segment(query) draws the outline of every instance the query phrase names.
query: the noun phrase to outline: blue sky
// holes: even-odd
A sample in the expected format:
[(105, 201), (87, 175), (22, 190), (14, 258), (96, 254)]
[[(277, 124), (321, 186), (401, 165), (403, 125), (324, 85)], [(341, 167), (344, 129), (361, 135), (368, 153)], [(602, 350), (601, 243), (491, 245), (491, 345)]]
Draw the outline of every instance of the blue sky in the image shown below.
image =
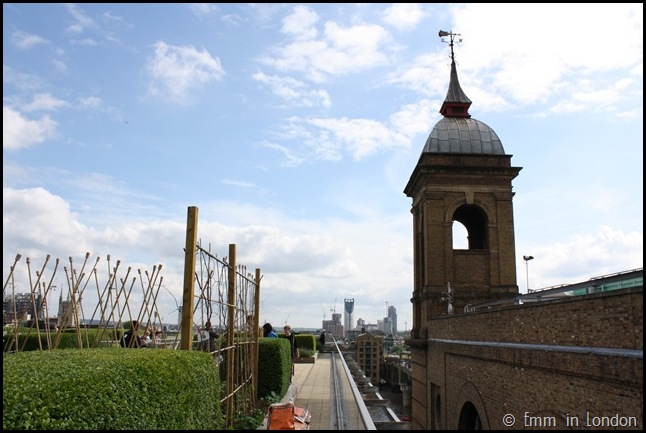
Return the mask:
[[(324, 315), (343, 311), (343, 298), (355, 298), (355, 317), (374, 323), (386, 316), (386, 304), (397, 307), (399, 329), (412, 326), (412, 201), (402, 193), (439, 114), (449, 81), (449, 48), (438, 36), (439, 29), (459, 33), (462, 40), (455, 48), (460, 85), (473, 102), (469, 113), (495, 130), (514, 166), (524, 167), (513, 183), (518, 283), (520, 290), (570, 283), (643, 266), (643, 4), (450, 4), (3, 4), (3, 279), (18, 253), (24, 256), (16, 274), (26, 273), (25, 256), (38, 266), (48, 254), (62, 259), (112, 256), (137, 269), (162, 264), (165, 286), (181, 296), (187, 207), (199, 207), (198, 237), (221, 257), (228, 255), (228, 244), (237, 244), (238, 263), (262, 270), (261, 320), (301, 327), (320, 327)], [(175, 302), (167, 296), (160, 301), (162, 314), (171, 315)], [(523, 254), (536, 257), (525, 266)]]

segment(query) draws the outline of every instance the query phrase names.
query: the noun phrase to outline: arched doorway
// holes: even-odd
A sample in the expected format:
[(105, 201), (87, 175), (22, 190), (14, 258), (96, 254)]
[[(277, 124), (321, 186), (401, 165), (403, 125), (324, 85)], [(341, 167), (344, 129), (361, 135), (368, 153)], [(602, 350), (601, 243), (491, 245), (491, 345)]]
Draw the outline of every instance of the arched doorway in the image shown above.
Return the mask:
[(482, 425), (481, 420), (478, 412), (475, 406), (470, 402), (466, 402), (463, 406), (460, 415), (458, 425), (458, 430), (482, 430)]

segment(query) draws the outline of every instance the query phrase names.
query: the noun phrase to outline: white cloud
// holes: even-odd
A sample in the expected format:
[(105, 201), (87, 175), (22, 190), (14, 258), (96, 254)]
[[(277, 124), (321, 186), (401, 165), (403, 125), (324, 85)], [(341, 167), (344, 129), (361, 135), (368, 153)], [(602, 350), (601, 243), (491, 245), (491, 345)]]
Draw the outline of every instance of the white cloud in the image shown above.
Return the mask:
[[(614, 4), (590, 4), (585, 7), (585, 19), (572, 26), (571, 17), (581, 15), (581, 6), (577, 4), (552, 4), (549, 8), (542, 4), (470, 4), (454, 8), (455, 31), (462, 34), (464, 42), (456, 47), (456, 58), (461, 61), (460, 74), (464, 83), (478, 83), (477, 78), (482, 78), (478, 86), (486, 87), (493, 86), (520, 104), (531, 104), (545, 100), (555, 94), (566, 95), (575, 90), (573, 81), (588, 77), (592, 71), (620, 71), (642, 62), (643, 56), (643, 5), (618, 7)], [(597, 82), (592, 87), (605, 87), (605, 83)], [(485, 12), (489, 18), (485, 23), (481, 18)], [(616, 29), (620, 31), (620, 36), (612, 37)], [(514, 16), (514, 20), (509, 20), (508, 16)], [(496, 68), (495, 73), (489, 68)]]
[(197, 16), (200, 17), (204, 16), (208, 16), (220, 10), (215, 4), (209, 3), (189, 3), (188, 6), (191, 11)]
[(57, 124), (48, 116), (44, 116), (37, 120), (32, 120), (25, 117), (20, 113), (9, 107), (3, 106), (3, 148), (7, 150), (18, 150), (30, 147), (43, 142), (48, 139), (55, 136)]
[(352, 155), (355, 160), (360, 160), (382, 150), (394, 147), (408, 146), (410, 143), (410, 138), (396, 131), (390, 129), (381, 123), (370, 119), (352, 119), (342, 118), (340, 119), (314, 119), (307, 121), (320, 129), (331, 132), (334, 138), (345, 146), (346, 150)]
[(149, 89), (151, 95), (158, 96), (165, 98), (170, 102), (179, 103), (186, 103), (192, 96), (191, 92), (201, 88), (213, 81), (222, 79), (225, 73), (218, 57), (213, 57), (205, 50), (200, 51), (191, 46), (170, 46), (163, 42), (157, 42), (154, 48), (154, 57), (148, 62), (147, 70), (152, 79)]
[(41, 44), (48, 44), (49, 41), (37, 35), (29, 34), (21, 31), (17, 31), (12, 34), (12, 40), (15, 46), (22, 49), (28, 49)]
[[(60, 253), (65, 251), (69, 254), (88, 251), (88, 228), (79, 223), (77, 217), (71, 212), (69, 204), (60, 197), (52, 194), (42, 188), (34, 188), (19, 190), (4, 187), (3, 192), (3, 228), (8, 229), (19, 227), (29, 227), (29, 229), (14, 231), (10, 237), (3, 244), (3, 254), (12, 257), (17, 253), (24, 255), (32, 254), (37, 251), (41, 254), (43, 250)], [(12, 248), (16, 251), (7, 251)]]
[[(320, 39), (315, 38), (319, 35), (318, 30), (312, 28), (316, 21), (316, 16), (305, 7), (300, 6), (295, 9), (294, 15), (289, 17), (286, 22), (290, 24), (286, 27), (289, 34), (294, 37), (295, 41), (273, 48), (274, 57), (266, 56), (259, 60), (281, 71), (289, 71), (302, 72), (311, 80), (318, 82), (324, 81), (328, 75), (339, 75), (356, 72), (388, 63), (388, 56), (381, 50), (391, 41), (389, 33), (382, 27), (374, 24), (360, 24), (349, 27), (343, 27), (333, 22), (326, 22)], [(298, 17), (305, 17), (303, 22), (298, 21)]]
[(95, 97), (84, 97), (80, 99), (79, 104), (81, 107), (88, 108), (100, 108), (103, 104), (101, 98)]
[(68, 2), (65, 6), (69, 13), (72, 15), (76, 22), (72, 25), (68, 26), (67, 31), (71, 33), (83, 33), (86, 28), (94, 29), (97, 27), (94, 21), (88, 16), (76, 5)]
[(408, 31), (414, 29), (417, 25), (424, 17), (425, 13), (419, 4), (411, 3), (395, 3), (388, 7), (382, 14), (382, 20), (386, 23), (400, 30)]
[(63, 74), (67, 74), (68, 72), (68, 67), (63, 61), (55, 59), (52, 62), (54, 67), (59, 73)]
[(55, 111), (60, 108), (65, 107), (69, 105), (66, 101), (59, 99), (48, 93), (41, 93), (35, 95), (30, 103), (24, 105), (22, 109), (27, 112), (46, 111)]
[(419, 134), (428, 134), (429, 130), (429, 125), (432, 125), (439, 120), (439, 114), (437, 111), (438, 101), (433, 101), (425, 99), (413, 104), (408, 104), (395, 113), (390, 116), (390, 121), (394, 130), (411, 138)]
[(223, 179), (219, 181), (223, 184), (235, 186), (248, 189), (250, 188), (254, 188), (255, 184), (251, 182), (240, 181), (228, 179)]
[[(418, 134), (428, 132), (428, 126), (437, 116), (430, 110), (431, 102), (425, 100), (415, 104), (408, 104), (392, 115), (387, 123), (369, 119), (331, 118), (292, 118), (283, 126), (284, 132), (280, 137), (286, 140), (294, 140), (306, 145), (316, 159), (335, 161), (341, 160), (346, 153), (356, 160), (361, 160), (383, 151), (406, 148), (410, 146), (413, 138)], [(285, 147), (273, 143), (272, 148), (287, 152)]]
[(46, 84), (40, 76), (21, 72), (13, 68), (3, 65), (3, 83), (10, 84), (22, 90), (34, 91), (34, 90), (42, 87)]
[(386, 82), (390, 84), (399, 84), (410, 88), (427, 96), (432, 96), (443, 95), (446, 93), (449, 74), (445, 53), (434, 53), (421, 55), (414, 59), (413, 63), (409, 65), (404, 65), (388, 75)]
[[(572, 234), (562, 242), (532, 247), (523, 246), (523, 250), (517, 250), (520, 256), (522, 251), (528, 251), (536, 258), (528, 264), (530, 288), (534, 289), (569, 283), (574, 283), (584, 281), (590, 278), (637, 268), (643, 267), (643, 233), (637, 232), (629, 232), (607, 226), (600, 226), (594, 232)], [(518, 280), (519, 287), (525, 289), (526, 284), (520, 283), (525, 281), (527, 276), (524, 262), (520, 260), (517, 264)], [(589, 275), (590, 269), (595, 269), (596, 275)]]
[[(580, 15), (581, 7), (577, 4), (466, 4), (452, 7), (454, 23), (450, 30), (461, 35), (456, 38), (455, 54), (461, 86), (469, 98), (483, 111), (497, 111), (544, 105), (550, 107), (538, 109), (543, 113), (557, 113), (566, 106), (568, 111), (597, 110), (601, 99), (605, 108), (615, 105), (608, 113), (631, 112), (635, 107), (620, 107), (631, 94), (641, 93), (641, 83), (627, 79), (641, 74), (643, 58), (643, 5), (592, 4), (585, 8), (586, 19), (573, 26), (570, 17)], [(450, 60), (448, 46), (417, 57), (411, 64), (403, 65), (390, 75), (389, 82), (406, 86), (429, 97), (445, 94), (449, 76), (448, 71)], [(621, 37), (613, 37), (611, 29), (621, 29)]]
[(262, 145), (270, 149), (276, 150), (282, 154), (285, 158), (285, 159), (282, 165), (288, 167), (292, 167), (300, 165), (304, 160), (304, 159), (295, 155), (294, 153), (284, 146), (271, 142), (266, 142)]
[(281, 32), (292, 36), (298, 40), (308, 40), (316, 38), (318, 34), (318, 32), (315, 26), (319, 19), (318, 15), (310, 9), (302, 5), (294, 7), (293, 13), (284, 18), (282, 23)]
[(272, 93), (286, 101), (290, 106), (305, 107), (321, 106), (326, 107), (331, 107), (331, 101), (328, 92), (322, 89), (309, 89), (309, 86), (304, 82), (288, 77), (270, 76), (260, 72), (253, 74), (253, 79), (269, 87)]
[(73, 25), (69, 25), (66, 29), (66, 32), (72, 34), (78, 34), (83, 33), (84, 29), (83, 26), (82, 26), (78, 24), (71, 24)]

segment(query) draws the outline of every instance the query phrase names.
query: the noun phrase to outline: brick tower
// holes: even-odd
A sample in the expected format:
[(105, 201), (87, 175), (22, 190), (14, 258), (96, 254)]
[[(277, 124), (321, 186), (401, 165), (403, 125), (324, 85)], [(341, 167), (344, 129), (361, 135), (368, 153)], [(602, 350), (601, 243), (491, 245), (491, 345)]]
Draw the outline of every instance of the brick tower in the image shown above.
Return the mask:
[[(511, 155), (507, 155), (498, 136), (489, 126), (471, 117), (468, 111), (471, 102), (460, 87), (453, 51), (455, 33), (440, 31), (440, 37), (450, 37), (451, 65), (448, 92), (440, 110), (443, 118), (437, 122), (429, 136), (404, 192), (411, 199), (414, 224), (414, 275), (412, 339), (421, 344), (427, 334), (428, 319), (442, 315), (464, 312), (466, 305), (512, 297), (518, 294), (516, 274), (512, 181), (522, 168), (511, 166)], [(468, 234), (468, 248), (454, 248), (453, 226), (461, 222)]]

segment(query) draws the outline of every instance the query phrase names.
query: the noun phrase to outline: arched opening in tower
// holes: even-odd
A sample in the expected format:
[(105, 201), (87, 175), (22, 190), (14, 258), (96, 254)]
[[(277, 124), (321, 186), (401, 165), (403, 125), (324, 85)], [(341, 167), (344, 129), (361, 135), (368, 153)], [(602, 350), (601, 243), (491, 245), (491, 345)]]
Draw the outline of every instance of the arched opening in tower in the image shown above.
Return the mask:
[[(468, 250), (481, 249), (481, 250), (488, 249), (487, 228), (488, 224), (486, 215), (481, 208), (475, 205), (465, 205), (458, 208), (453, 215), (454, 227), (457, 220), (466, 230)], [(454, 241), (454, 245), (456, 245), (455, 240)]]

